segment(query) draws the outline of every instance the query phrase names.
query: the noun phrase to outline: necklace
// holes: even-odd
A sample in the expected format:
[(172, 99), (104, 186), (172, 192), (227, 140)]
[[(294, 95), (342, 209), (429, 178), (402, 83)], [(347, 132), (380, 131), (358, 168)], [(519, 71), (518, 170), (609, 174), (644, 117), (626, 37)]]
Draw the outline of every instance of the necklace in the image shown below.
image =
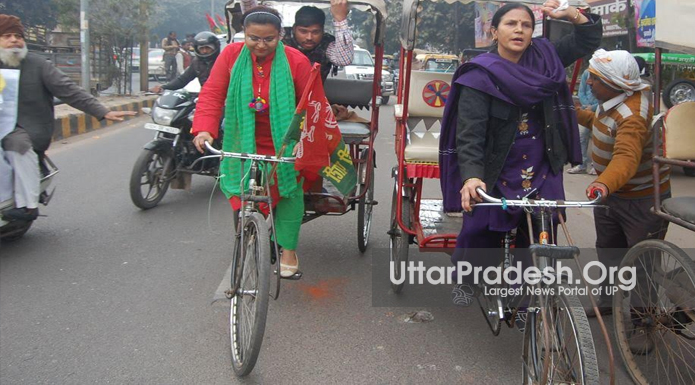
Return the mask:
[(258, 75), (261, 79), (258, 86), (257, 95), (249, 104), (249, 108), (254, 109), (257, 113), (261, 113), (267, 111), (269, 107), (268, 103), (265, 99), (261, 97), (261, 91), (262, 85), (266, 82), (265, 74), (261, 65), (256, 63), (256, 68)]

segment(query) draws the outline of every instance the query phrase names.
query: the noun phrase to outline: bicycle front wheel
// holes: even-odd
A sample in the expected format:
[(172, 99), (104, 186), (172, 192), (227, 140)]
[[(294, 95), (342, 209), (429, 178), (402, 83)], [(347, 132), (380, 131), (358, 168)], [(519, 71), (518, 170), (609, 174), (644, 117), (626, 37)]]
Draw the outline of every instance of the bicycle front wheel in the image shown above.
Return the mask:
[(622, 358), (634, 382), (638, 384), (691, 384), (695, 382), (695, 264), (685, 252), (673, 244), (663, 240), (647, 240), (639, 243), (629, 250), (621, 264), (621, 271), (629, 269), (634, 271), (635, 278), (634, 287), (617, 285), (613, 300), (614, 324), (616, 338)]
[(524, 384), (555, 384), (559, 383), (578, 384), (599, 384), (599, 371), (595, 349), (590, 326), (583, 307), (577, 296), (567, 295), (559, 292), (559, 288), (555, 287), (555, 293), (544, 297), (540, 306), (534, 310), (528, 310), (522, 354), (523, 366)]
[(245, 376), (253, 370), (259, 354), (264, 334), (269, 301), (271, 266), (270, 240), (267, 224), (262, 215), (258, 213), (254, 213), (245, 220), (240, 247), (235, 247), (235, 254), (237, 272), (233, 272), (232, 278), (239, 280), (238, 285), (232, 281), (232, 287), (238, 287), (231, 300), (230, 315), (230, 334), (232, 365), (236, 376)]

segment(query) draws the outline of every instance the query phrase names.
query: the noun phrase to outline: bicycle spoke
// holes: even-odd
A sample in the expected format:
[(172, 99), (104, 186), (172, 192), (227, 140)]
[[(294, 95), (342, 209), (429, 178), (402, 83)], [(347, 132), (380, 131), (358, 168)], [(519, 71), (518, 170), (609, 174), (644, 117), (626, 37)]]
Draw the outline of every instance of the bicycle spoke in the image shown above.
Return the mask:
[(637, 382), (690, 384), (695, 382), (695, 342), (688, 339), (693, 333), (694, 323), (691, 317), (693, 307), (691, 301), (695, 301), (695, 265), (689, 256), (675, 246), (665, 241), (651, 240), (642, 242), (629, 251), (623, 264), (637, 269), (637, 284), (631, 292), (625, 294), (620, 300), (620, 308), (615, 311), (623, 316), (616, 318), (616, 333), (623, 357), (632, 376)]

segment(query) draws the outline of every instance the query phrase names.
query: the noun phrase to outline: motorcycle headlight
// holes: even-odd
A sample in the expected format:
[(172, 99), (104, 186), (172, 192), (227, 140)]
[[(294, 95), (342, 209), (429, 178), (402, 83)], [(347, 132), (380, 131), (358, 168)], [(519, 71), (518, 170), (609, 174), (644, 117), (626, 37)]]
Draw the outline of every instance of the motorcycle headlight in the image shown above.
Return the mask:
[(152, 111), (152, 116), (155, 123), (168, 126), (171, 125), (172, 120), (176, 114), (178, 110), (172, 110), (166, 109), (159, 107), (154, 107)]

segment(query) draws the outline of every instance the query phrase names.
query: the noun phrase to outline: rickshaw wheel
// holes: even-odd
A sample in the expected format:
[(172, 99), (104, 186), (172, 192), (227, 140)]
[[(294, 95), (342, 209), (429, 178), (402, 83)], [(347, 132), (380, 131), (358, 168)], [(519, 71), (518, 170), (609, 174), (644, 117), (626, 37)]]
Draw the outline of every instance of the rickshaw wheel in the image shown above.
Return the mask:
[(695, 373), (691, 360), (695, 355), (695, 264), (685, 252), (670, 242), (659, 240), (647, 240), (639, 243), (629, 250), (623, 259), (619, 272), (626, 268), (636, 270), (633, 274), (636, 278), (634, 288), (627, 290), (616, 286), (617, 291), (613, 296), (613, 315), (614, 329), (620, 353), (628, 371), (634, 382), (638, 384), (661, 383), (672, 383), (679, 384), (692, 383)]
[[(362, 161), (363, 173), (370, 171), (370, 175), (369, 180), (365, 180), (365, 182), (360, 184), (360, 196), (366, 189), (366, 193), (364, 196), (358, 203), (358, 222), (357, 226), (358, 238), (358, 247), (361, 253), (365, 252), (367, 248), (369, 240), (372, 221), (374, 194), (374, 186), (375, 170), (373, 164), (368, 166), (367, 161), (369, 153), (369, 148), (362, 151), (360, 158)], [(371, 166), (371, 170), (367, 168)]]
[[(404, 286), (405, 280), (403, 276), (405, 273), (405, 267), (408, 261), (408, 253), (410, 236), (400, 228), (396, 219), (397, 209), (397, 186), (394, 186), (394, 190), (392, 199), (390, 236), (389, 249), (389, 255), (390, 269), (393, 269), (393, 273), (391, 274), (397, 283), (391, 282), (391, 286), (394, 293), (400, 293)], [(405, 226), (410, 227), (411, 209), (409, 200), (404, 196), (403, 201), (401, 216), (403, 222)]]

